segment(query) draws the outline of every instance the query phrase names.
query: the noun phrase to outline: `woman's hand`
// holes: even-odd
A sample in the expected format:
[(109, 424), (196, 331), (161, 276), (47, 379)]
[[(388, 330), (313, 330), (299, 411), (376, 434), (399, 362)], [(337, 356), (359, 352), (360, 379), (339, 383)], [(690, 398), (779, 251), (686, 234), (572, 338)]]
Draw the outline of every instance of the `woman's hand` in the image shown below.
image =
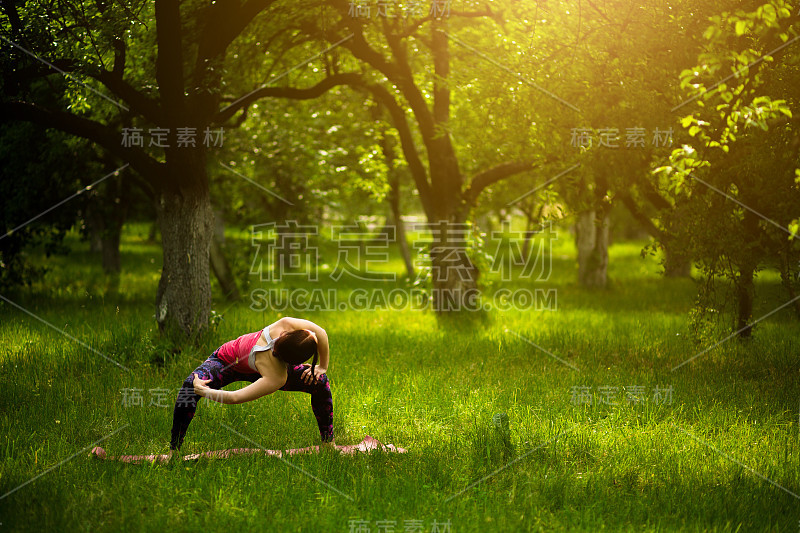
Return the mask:
[(300, 378), (307, 384), (315, 383), (322, 375), (326, 373), (327, 369), (318, 365), (314, 369), (314, 374), (312, 377), (311, 371), (311, 367), (309, 366), (304, 370)]
[(196, 374), (193, 373), (194, 378), (193, 383), (194, 389), (194, 393), (202, 397), (206, 397), (206, 391), (211, 389), (205, 385), (212, 380), (210, 379), (204, 380), (199, 378)]

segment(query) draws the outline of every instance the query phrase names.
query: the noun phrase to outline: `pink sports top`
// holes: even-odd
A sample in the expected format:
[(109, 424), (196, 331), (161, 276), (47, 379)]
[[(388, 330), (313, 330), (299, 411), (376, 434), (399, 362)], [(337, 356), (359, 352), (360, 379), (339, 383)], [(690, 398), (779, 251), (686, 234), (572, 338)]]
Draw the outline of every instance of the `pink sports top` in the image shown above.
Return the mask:
[[(217, 357), (224, 362), (230, 365), (233, 365), (233, 369), (241, 373), (249, 374), (257, 371), (255, 365), (255, 352), (271, 350), (274, 344), (274, 340), (270, 337), (268, 325), (263, 330), (261, 330), (243, 335), (222, 345), (217, 351)], [(263, 332), (267, 344), (262, 346), (256, 344), (259, 338)]]

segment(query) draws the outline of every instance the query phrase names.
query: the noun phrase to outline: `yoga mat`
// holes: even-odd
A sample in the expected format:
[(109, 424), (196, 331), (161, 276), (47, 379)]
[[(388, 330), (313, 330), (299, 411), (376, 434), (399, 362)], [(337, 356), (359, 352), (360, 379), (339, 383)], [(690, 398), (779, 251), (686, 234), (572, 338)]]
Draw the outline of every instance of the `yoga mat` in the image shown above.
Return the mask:
[[(255, 454), (282, 457), (286, 455), (292, 455), (312, 453), (318, 453), (320, 445), (284, 450), (276, 450), (252, 448), (237, 448), (205, 452), (176, 457), (176, 459), (185, 461), (196, 460), (202, 457), (215, 458), (226, 458), (236, 455), (251, 455)], [(408, 450), (389, 444), (384, 444), (367, 434), (360, 443), (353, 445), (334, 445), (335, 449), (346, 456), (361, 452), (367, 453), (373, 450), (380, 449), (386, 452), (399, 453), (406, 453)], [(91, 451), (91, 456), (105, 460), (112, 460), (131, 463), (148, 462), (165, 462), (169, 460), (169, 454), (133, 455), (108, 456), (102, 447), (94, 447)]]

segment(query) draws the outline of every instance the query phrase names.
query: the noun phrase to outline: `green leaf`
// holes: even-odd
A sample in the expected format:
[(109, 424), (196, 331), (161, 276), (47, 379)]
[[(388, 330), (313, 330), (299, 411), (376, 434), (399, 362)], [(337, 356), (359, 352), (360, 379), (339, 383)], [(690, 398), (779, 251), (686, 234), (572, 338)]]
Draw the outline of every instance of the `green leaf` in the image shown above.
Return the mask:
[(772, 26), (777, 20), (777, 13), (774, 6), (770, 4), (765, 4), (758, 9), (761, 11), (761, 17), (768, 25)]
[(721, 33), (720, 28), (716, 25), (712, 25), (707, 28), (703, 34), (703, 37), (707, 40), (713, 40), (718, 37)]

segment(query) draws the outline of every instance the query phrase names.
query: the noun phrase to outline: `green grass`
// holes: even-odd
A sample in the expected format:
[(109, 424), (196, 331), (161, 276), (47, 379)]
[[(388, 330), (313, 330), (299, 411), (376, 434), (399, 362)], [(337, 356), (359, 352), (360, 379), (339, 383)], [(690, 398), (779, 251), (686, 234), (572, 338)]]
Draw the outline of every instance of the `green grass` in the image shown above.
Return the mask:
[[(218, 344), (275, 320), (278, 313), (250, 311), (248, 298), (234, 306), (214, 301), (224, 319), (202, 344), (174, 353), (154, 332), (153, 304), (161, 257), (159, 247), (146, 241), (146, 227), (126, 228), (120, 295), (105, 295), (99, 260), (77, 241), (70, 256), (42, 259), (52, 270), (30, 290), (4, 295), (87, 345), (130, 368), (130, 373), (10, 305), (0, 301), (0, 427), (4, 436), (0, 466), (0, 492), (4, 494), (38, 475), (43, 475), (0, 500), (0, 531), (31, 530), (86, 531), (350, 531), (350, 520), (363, 520), (376, 532), (380, 521), (394, 521), (395, 531), (404, 531), (405, 520), (420, 520), (426, 532), (437, 522), (451, 522), (451, 531), (798, 531), (800, 500), (759, 476), (800, 495), (798, 322), (787, 308), (760, 323), (751, 342), (728, 341), (672, 372), (674, 367), (726, 337), (731, 322), (726, 319), (700, 344), (689, 335), (687, 317), (696, 293), (692, 280), (661, 280), (655, 259), (638, 256), (642, 243), (616, 243), (611, 250), (610, 290), (584, 291), (575, 286), (574, 250), (565, 232), (553, 249), (553, 274), (544, 282), (490, 283), (490, 291), (502, 287), (547, 287), (557, 289), (557, 311), (494, 311), (485, 322), (440, 329), (431, 313), (416, 311), (325, 311), (301, 314), (323, 325), (330, 335), (336, 436), (338, 444), (356, 443), (366, 434), (409, 449), (408, 455), (292, 456), (291, 463), (340, 491), (345, 497), (276, 458), (248, 457), (168, 465), (133, 465), (88, 460), (86, 451), (63, 461), (112, 433), (101, 445), (112, 455), (166, 452), (171, 424), (172, 406), (122, 406), (123, 389), (140, 389), (146, 405), (152, 388), (176, 391), (182, 381)], [(319, 437), (306, 394), (280, 392), (249, 404), (220, 407), (202, 403), (188, 433), (182, 453), (253, 445), (222, 424), (271, 449), (315, 444)], [(759, 279), (756, 318), (787, 300), (768, 272)], [(239, 234), (236, 266), (243, 272), (253, 254), (247, 234)], [(344, 279), (339, 284), (319, 283), (344, 295), (365, 284)], [(511, 432), (507, 436), (491, 424), (494, 413), (507, 413)], [(573, 386), (591, 387), (592, 405), (573, 400)], [(620, 387), (613, 405), (599, 403), (601, 387)], [(633, 385), (645, 389), (643, 402), (629, 403), (624, 395)], [(653, 400), (655, 388), (672, 387), (672, 404)], [(576, 371), (530, 344), (526, 339), (574, 366)], [(247, 291), (263, 286), (256, 276), (250, 277)], [(402, 272), (400, 259), (392, 257), (390, 268)]]

